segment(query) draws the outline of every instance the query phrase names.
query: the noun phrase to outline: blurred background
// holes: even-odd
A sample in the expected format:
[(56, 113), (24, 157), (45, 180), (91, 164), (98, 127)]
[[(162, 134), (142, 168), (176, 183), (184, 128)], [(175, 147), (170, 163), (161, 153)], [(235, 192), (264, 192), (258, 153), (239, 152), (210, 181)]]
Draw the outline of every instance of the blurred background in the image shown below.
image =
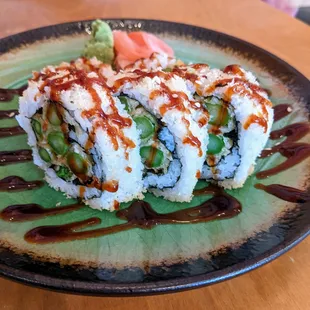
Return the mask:
[(296, 17), (302, 21), (308, 24), (309, 26), (310, 24), (310, 4), (309, 6), (300, 8), (297, 13)]
[(309, 25), (310, 25), (310, 0), (263, 0), (263, 1), (280, 10), (281, 10), (290, 15), (293, 16)]

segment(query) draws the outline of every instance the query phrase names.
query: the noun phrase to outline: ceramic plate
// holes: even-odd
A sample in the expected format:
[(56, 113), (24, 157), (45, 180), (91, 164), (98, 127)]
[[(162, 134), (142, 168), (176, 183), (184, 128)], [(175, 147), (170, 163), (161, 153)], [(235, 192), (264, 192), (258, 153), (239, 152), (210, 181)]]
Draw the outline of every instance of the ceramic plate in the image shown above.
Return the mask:
[[(144, 294), (174, 291), (203, 286), (234, 277), (264, 264), (277, 257), (299, 242), (309, 234), (310, 211), (309, 203), (297, 204), (287, 202), (254, 187), (255, 183), (272, 184), (277, 183), (307, 191), (309, 184), (309, 160), (305, 160), (290, 169), (264, 180), (257, 180), (255, 174), (249, 178), (243, 188), (228, 192), (242, 203), (243, 211), (234, 218), (204, 223), (180, 225), (161, 225), (149, 230), (135, 229), (98, 238), (68, 242), (40, 245), (27, 243), (24, 239), (25, 232), (42, 225), (58, 225), (95, 217), (102, 218), (102, 223), (98, 227), (110, 226), (123, 222), (113, 213), (96, 211), (86, 207), (76, 211), (32, 221), (16, 223), (0, 220), (0, 274), (25, 283), (52, 289), (85, 294), (104, 295)], [(293, 111), (287, 116), (274, 124), (274, 130), (292, 123), (308, 121), (308, 110), (310, 99), (310, 82), (288, 64), (260, 48), (225, 34), (193, 26), (153, 20), (107, 20), (113, 29), (134, 30), (143, 30), (154, 33), (165, 40), (174, 50), (177, 56), (186, 62), (206, 62), (212, 67), (222, 68), (229, 64), (237, 63), (255, 73), (263, 87), (269, 90), (274, 105), (286, 103), (292, 105)], [(0, 40), (0, 88), (17, 88), (24, 84), (33, 70), (37, 70), (48, 64), (56, 64), (74, 59), (80, 55), (85, 42), (89, 38), (91, 20), (47, 27), (29, 31)], [(73, 203), (60, 193), (45, 185), (38, 189), (16, 192), (0, 192), (0, 211), (11, 204), (37, 203), (47, 208)], [(43, 172), (30, 162), (0, 166), (0, 179), (13, 175), (19, 176), (28, 181), (43, 179)], [(145, 198), (156, 211), (164, 213), (196, 205), (207, 199), (207, 197), (195, 197), (191, 203), (172, 203), (148, 194)], [(27, 149), (26, 135), (0, 138), (0, 151), (22, 149)], [(276, 166), (284, 160), (278, 153), (268, 158), (258, 160), (256, 172)], [(19, 99), (15, 97), (11, 102), (0, 102), (0, 110), (17, 109)], [(14, 119), (1, 119), (0, 128), (18, 125)], [(279, 141), (270, 140), (267, 148)], [(309, 142), (309, 136), (305, 136), (303, 142)]]

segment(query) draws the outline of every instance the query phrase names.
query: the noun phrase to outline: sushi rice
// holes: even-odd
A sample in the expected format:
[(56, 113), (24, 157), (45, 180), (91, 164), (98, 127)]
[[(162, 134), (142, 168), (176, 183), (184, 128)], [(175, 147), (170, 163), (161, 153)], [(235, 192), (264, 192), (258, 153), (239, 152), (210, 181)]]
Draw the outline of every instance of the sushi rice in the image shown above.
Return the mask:
[[(50, 66), (35, 74), (20, 100), (18, 122), (28, 135), (28, 143), (33, 151), (34, 163), (45, 171), (45, 179), (54, 189), (62, 191), (71, 197), (81, 197), (91, 208), (113, 210), (118, 208), (119, 203), (143, 198), (142, 167), (139, 152), (140, 141), (136, 126), (118, 99), (110, 95), (110, 90), (101, 83), (97, 74), (93, 72), (87, 73), (88, 64), (83, 65), (84, 72), (80, 67), (82, 63), (79, 59), (76, 63), (64, 63), (57, 67)], [(116, 116), (121, 120), (127, 120), (126, 125), (122, 128), (112, 121)], [(94, 101), (96, 97), (100, 102), (98, 107)], [(126, 140), (130, 140), (130, 146), (124, 144)], [(83, 78), (77, 77), (82, 72)], [(87, 87), (82, 84), (88, 81)], [(103, 123), (102, 114), (106, 118)], [(111, 136), (111, 130), (116, 136)]]
[(272, 105), (265, 90), (261, 88), (253, 74), (236, 65), (232, 65), (228, 66), (222, 71), (218, 69), (210, 69), (206, 64), (195, 64), (190, 66), (176, 67), (174, 70), (183, 77), (190, 76), (187, 81), (195, 90), (195, 98), (200, 101), (203, 108), (207, 109), (210, 115), (208, 135), (209, 133), (209, 144), (205, 163), (203, 167), (201, 177), (228, 189), (242, 187), (248, 176), (253, 173), (256, 159), (260, 154), (268, 139), (273, 122), (273, 112)]
[[(140, 72), (125, 73), (121, 73), (115, 76), (113, 81), (109, 83), (114, 85), (116, 93), (124, 95), (136, 101), (138, 105), (142, 105), (146, 113), (150, 113), (151, 117), (157, 119), (158, 129), (153, 140), (145, 143), (158, 146), (160, 150), (166, 149), (165, 157), (168, 161), (168, 169), (160, 172), (158, 170), (149, 168), (145, 161), (144, 185), (151, 192), (157, 196), (161, 196), (168, 200), (184, 202), (192, 200), (193, 190), (201, 173), (202, 166), (208, 142), (207, 125), (208, 114), (203, 111), (196, 111), (191, 106), (194, 100), (191, 95), (185, 82), (182, 78), (160, 71), (158, 75), (153, 75), (149, 76)], [(189, 135), (196, 139), (199, 146), (190, 144), (185, 141)], [(205, 118), (205, 122), (203, 126), (199, 126), (197, 119)], [(170, 105), (175, 99), (175, 103)]]

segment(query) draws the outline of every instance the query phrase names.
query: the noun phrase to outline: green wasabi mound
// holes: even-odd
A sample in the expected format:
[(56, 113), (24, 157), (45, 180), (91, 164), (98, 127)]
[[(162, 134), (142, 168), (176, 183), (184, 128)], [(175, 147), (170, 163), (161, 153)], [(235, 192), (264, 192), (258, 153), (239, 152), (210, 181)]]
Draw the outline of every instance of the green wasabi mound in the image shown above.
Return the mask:
[(83, 55), (88, 58), (95, 57), (99, 60), (103, 62), (103, 63), (112, 64), (114, 57), (114, 43), (112, 30), (108, 24), (100, 20), (97, 20), (92, 23), (92, 29), (91, 36), (90, 40), (86, 43), (84, 48)]

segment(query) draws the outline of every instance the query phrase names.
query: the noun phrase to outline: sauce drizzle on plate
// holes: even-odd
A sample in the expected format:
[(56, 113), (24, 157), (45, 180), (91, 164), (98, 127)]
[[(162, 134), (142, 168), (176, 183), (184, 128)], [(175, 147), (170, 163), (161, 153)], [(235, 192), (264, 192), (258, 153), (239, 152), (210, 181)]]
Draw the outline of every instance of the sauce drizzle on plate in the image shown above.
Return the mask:
[(113, 226), (84, 231), (76, 230), (100, 224), (102, 219), (96, 217), (63, 225), (45, 226), (37, 227), (27, 232), (24, 237), (27, 242), (34, 243), (43, 244), (68, 241), (99, 237), (128, 230), (133, 228), (150, 229), (157, 225), (166, 224), (182, 224), (206, 222), (218, 219), (227, 219), (238, 215), (242, 209), (240, 202), (233, 197), (227, 194), (220, 189), (211, 189), (216, 194), (212, 198), (197, 206), (180, 210), (165, 214), (159, 213), (154, 210), (149, 203), (142, 201), (135, 201), (127, 208), (116, 212), (117, 217), (128, 222), (122, 224)]

